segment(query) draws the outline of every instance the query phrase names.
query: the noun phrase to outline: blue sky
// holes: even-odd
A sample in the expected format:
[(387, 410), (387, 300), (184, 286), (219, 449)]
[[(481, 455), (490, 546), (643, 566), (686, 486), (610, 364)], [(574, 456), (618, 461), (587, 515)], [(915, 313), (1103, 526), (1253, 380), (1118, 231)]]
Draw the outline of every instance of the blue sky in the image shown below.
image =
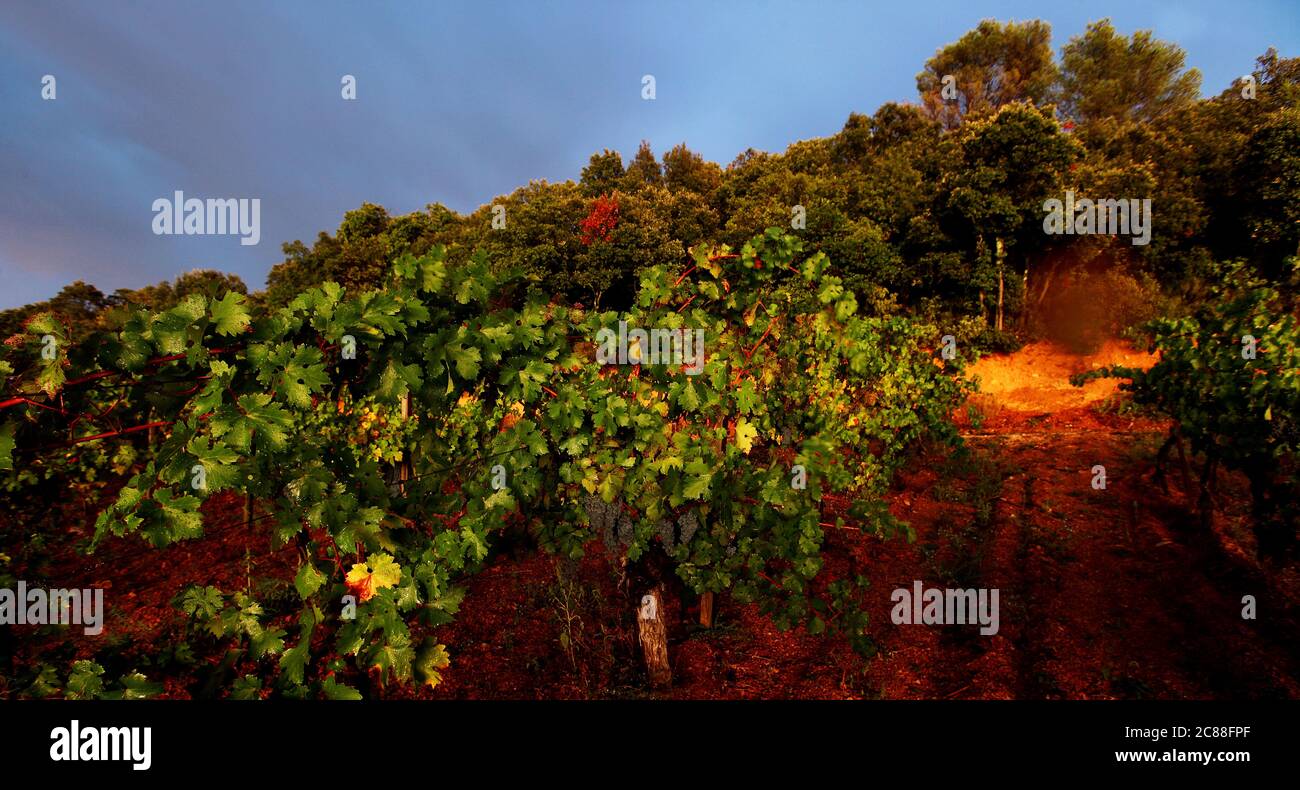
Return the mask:
[[(1125, 34), (1143, 28), (1182, 46), (1204, 76), (1203, 93), (1218, 93), (1271, 45), (1287, 56), (1300, 55), (1300, 3), (1157, 0), (1153, 2), (713, 2), (246, 2), (9, 2), (0, 12), (0, 309), (50, 297), (71, 280), (84, 279), (105, 290), (146, 285), (201, 267), (234, 272), (259, 289), (286, 240), (312, 241), (319, 230), (335, 230), (345, 211), (371, 200), (400, 215), (435, 201), (466, 212), (532, 179), (575, 179), (591, 153), (609, 146), (630, 157), (643, 137), (660, 153), (680, 141), (724, 165), (747, 147), (780, 152), (792, 141), (837, 132), (850, 111), (872, 112), (884, 102), (915, 99), (915, 75), (935, 50), (985, 19), (1043, 19), (1052, 25), (1056, 50), (1090, 21), (1109, 16)], [(243, 247), (236, 236), (161, 236), (152, 234), (152, 202), (179, 189), (193, 197), (261, 198), (261, 244)], [(345, 73), (357, 77), (357, 101), (342, 101), (339, 81)], [(41, 77), (57, 77), (57, 100), (41, 100)], [(657, 100), (641, 100), (643, 74), (656, 76)]]

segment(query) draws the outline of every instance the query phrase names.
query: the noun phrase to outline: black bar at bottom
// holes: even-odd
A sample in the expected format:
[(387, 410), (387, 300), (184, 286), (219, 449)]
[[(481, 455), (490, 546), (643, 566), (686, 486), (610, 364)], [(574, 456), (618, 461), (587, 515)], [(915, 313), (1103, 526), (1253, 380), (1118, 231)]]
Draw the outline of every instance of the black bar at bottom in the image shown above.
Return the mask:
[[(649, 759), (661, 766), (669, 782), (676, 773), (701, 768), (733, 777), (785, 769), (823, 771), (838, 766), (862, 768), (864, 780), (888, 765), (913, 766), (925, 774), (996, 770), (1000, 776), (1145, 773), (1292, 771), (1300, 738), (1300, 702), (612, 702), (284, 703), (19, 701), (0, 703), (0, 756), (8, 773), (30, 769), (51, 780), (75, 777), (249, 779), (269, 768), (277, 776), (345, 782), (349, 764), (364, 778), (381, 765), (387, 778), (427, 776), (454, 766), (491, 766), (491, 771), (589, 770), (556, 766), (576, 759), (628, 768)], [(69, 750), (123, 744), (121, 728), (149, 728), (148, 769), (132, 768), (143, 760), (52, 760), (51, 749), (66, 759)], [(78, 743), (70, 741), (75, 719)]]

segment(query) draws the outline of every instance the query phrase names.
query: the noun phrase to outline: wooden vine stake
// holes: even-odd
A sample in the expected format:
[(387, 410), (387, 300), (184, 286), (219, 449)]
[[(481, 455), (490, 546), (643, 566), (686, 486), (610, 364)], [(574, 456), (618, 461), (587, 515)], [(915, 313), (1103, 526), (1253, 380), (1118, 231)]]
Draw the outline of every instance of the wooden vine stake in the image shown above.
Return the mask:
[[(411, 478), (412, 470), (412, 464), (409, 455), (409, 447), (404, 453), (402, 461), (398, 465), (398, 478), (401, 482), (400, 489), (402, 495), (406, 495), (406, 489), (405, 482)], [(404, 422), (409, 419), (411, 398), (409, 392), (402, 396), (400, 408), (401, 417)]]
[(638, 612), (639, 637), (651, 687), (655, 689), (667, 689), (671, 684), (671, 670), (668, 658), (667, 635), (663, 612), (663, 585), (657, 585), (642, 596)]
[(996, 254), (998, 277), (998, 298), (996, 320), (996, 328), (999, 332), (1003, 330), (1004, 290), (1004, 279), (1003, 275), (1004, 259), (1004, 246), (1002, 238), (996, 239)]
[(706, 628), (712, 628), (714, 621), (714, 592), (703, 592), (700, 597), (699, 620), (700, 625)]
[[(254, 508), (254, 498), (251, 490), (246, 490), (243, 504), (242, 513), (245, 530), (251, 531), (253, 522)], [(251, 595), (251, 542), (246, 542), (245, 561), (246, 580), (245, 593)]]

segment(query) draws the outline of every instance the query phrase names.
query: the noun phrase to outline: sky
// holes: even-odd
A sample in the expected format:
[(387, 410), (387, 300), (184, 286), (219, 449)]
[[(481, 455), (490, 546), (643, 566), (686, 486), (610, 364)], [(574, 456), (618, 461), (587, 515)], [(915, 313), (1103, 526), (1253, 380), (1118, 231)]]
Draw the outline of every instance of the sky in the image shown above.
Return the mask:
[[(271, 266), (283, 260), (281, 243), (336, 230), (345, 211), (373, 201), (397, 216), (436, 202), (465, 213), (534, 179), (575, 180), (592, 153), (609, 147), (630, 158), (643, 138), (659, 153), (680, 142), (724, 166), (747, 148), (780, 152), (794, 141), (836, 133), (851, 111), (873, 113), (883, 102), (915, 100), (915, 77), (929, 57), (986, 18), (1048, 21), (1058, 49), (1091, 22), (1108, 16), (1123, 34), (1146, 28), (1186, 49), (1188, 65), (1203, 72), (1203, 95), (1214, 95), (1247, 72), (1270, 45), (1289, 57), (1300, 55), (1300, 1), (1180, 0), (1065, 2), (890, 2), (625, 2), (242, 2), (35, 2), (7, 0), (0, 7), (0, 309), (38, 301), (80, 278), (106, 291), (152, 284), (200, 267), (232, 272), (259, 290)], [(155, 235), (153, 202), (179, 190), (187, 197), (260, 199), (260, 243), (244, 246), (237, 235)], [(341, 97), (343, 75), (356, 77), (356, 100)], [(42, 99), (43, 76), (55, 76), (56, 99)], [(656, 98), (642, 100), (642, 78), (655, 77)]]

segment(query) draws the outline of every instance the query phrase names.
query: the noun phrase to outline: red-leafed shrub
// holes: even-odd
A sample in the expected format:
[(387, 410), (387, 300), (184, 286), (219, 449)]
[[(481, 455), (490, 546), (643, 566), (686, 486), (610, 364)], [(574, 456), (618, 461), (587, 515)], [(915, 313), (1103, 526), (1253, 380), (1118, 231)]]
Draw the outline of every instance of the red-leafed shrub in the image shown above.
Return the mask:
[(619, 218), (619, 206), (617, 192), (595, 198), (589, 215), (581, 223), (583, 234), (581, 241), (585, 245), (590, 245), (598, 241), (608, 241), (617, 226)]

